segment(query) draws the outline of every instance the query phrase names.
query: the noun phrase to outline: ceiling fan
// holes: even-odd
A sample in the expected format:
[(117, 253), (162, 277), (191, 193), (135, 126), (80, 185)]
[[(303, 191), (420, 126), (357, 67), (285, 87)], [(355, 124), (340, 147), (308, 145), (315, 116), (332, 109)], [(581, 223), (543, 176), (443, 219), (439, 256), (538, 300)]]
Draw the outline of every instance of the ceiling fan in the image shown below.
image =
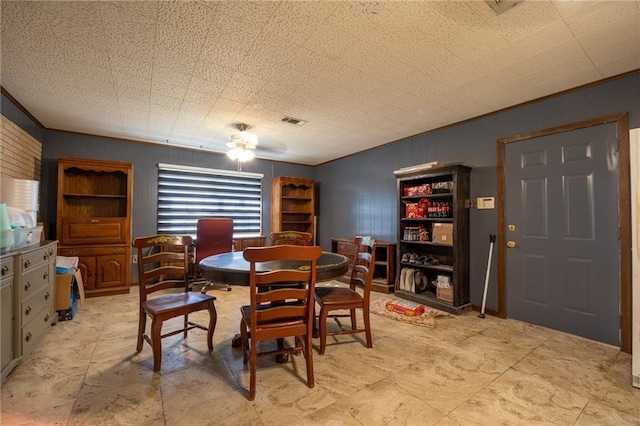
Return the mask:
[(226, 144), (227, 148), (232, 148), (227, 152), (227, 156), (233, 160), (237, 161), (238, 171), (241, 171), (241, 163), (252, 160), (255, 156), (255, 152), (257, 145), (257, 137), (247, 132), (249, 125), (242, 123), (237, 123), (233, 126), (241, 133), (233, 134), (231, 136), (231, 141)]

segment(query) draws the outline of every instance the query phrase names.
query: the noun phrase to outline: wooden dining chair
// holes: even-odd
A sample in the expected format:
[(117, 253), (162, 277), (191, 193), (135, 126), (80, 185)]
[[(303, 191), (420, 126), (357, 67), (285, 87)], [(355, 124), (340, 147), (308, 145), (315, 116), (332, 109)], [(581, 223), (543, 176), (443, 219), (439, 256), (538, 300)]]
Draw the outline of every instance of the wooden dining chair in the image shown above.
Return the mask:
[[(138, 258), (139, 300), (139, 325), (136, 351), (141, 352), (144, 340), (151, 345), (153, 352), (153, 371), (160, 371), (162, 356), (161, 339), (170, 336), (182, 333), (186, 339), (188, 330), (198, 328), (207, 331), (207, 342), (209, 351), (213, 350), (213, 335), (217, 320), (217, 315), (214, 303), (216, 298), (209, 295), (189, 291), (188, 268), (191, 254), (192, 238), (188, 236), (162, 235), (154, 235), (135, 238), (131, 244), (137, 249)], [(184, 315), (183, 328), (162, 334), (163, 321)], [(189, 321), (189, 314), (206, 309), (209, 314), (209, 325), (205, 326)], [(151, 334), (146, 334), (146, 317), (151, 317)], [(177, 292), (170, 293), (177, 288), (181, 289)], [(162, 290), (165, 292), (149, 296)]]
[[(324, 354), (328, 335), (336, 335), (360, 333), (365, 333), (367, 347), (372, 348), (372, 341), (369, 312), (370, 302), (370, 295), (374, 270), (376, 239), (371, 236), (363, 237), (359, 236), (354, 238), (354, 243), (357, 247), (353, 262), (349, 287), (316, 287), (315, 292), (315, 300), (320, 308), (318, 320), (319, 324), (320, 344), (319, 354)], [(327, 332), (327, 318), (333, 318), (340, 330)], [(357, 309), (362, 309), (364, 327), (359, 329), (356, 319), (356, 313)], [(352, 328), (345, 328), (339, 320), (344, 317), (350, 318)], [(330, 311), (349, 310), (349, 314), (339, 313), (330, 314)]]
[(305, 246), (312, 245), (312, 235), (311, 233), (296, 231), (282, 231), (280, 232), (271, 232), (268, 237), (270, 245), (281, 245), (285, 244), (292, 245), (298, 245)]
[[(250, 304), (241, 307), (241, 316), (240, 330), (244, 362), (250, 364), (250, 373), (249, 400), (254, 400), (256, 391), (256, 365), (258, 356), (297, 353), (301, 351), (306, 361), (307, 383), (310, 388), (314, 387), (312, 338), (313, 330), (313, 304), (316, 279), (316, 264), (323, 251), (320, 246), (310, 246), (278, 245), (263, 247), (249, 247), (244, 250), (243, 256), (250, 264)], [(271, 269), (267, 272), (259, 272), (263, 262), (285, 262), (288, 260), (302, 261), (309, 264), (296, 269)], [(258, 352), (258, 341), (274, 340), (278, 343), (276, 349)], [(294, 337), (294, 346), (285, 347), (285, 337)], [(305, 286), (297, 285), (304, 282)], [(286, 264), (281, 265), (286, 268)]]

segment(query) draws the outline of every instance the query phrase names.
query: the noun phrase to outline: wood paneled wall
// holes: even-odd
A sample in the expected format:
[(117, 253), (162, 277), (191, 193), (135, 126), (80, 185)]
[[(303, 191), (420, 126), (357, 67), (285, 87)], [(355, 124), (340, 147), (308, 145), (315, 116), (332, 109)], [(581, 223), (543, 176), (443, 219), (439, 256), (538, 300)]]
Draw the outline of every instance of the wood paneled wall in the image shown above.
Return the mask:
[(2, 176), (7, 176), (20, 179), (41, 180), (42, 144), (3, 115), (0, 115), (1, 121), (0, 144), (0, 167)]

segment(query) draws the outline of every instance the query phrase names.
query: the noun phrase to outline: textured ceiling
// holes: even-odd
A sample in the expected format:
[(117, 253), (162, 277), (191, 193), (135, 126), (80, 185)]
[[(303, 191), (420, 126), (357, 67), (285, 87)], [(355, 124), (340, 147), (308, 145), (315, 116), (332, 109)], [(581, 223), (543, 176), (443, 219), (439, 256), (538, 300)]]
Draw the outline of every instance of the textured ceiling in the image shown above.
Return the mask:
[[(526, 1), (499, 16), (483, 1), (359, 2), (227, 1), (179, 2), (157, 1), (1, 1), (1, 86), (47, 128), (225, 152), (236, 122), (247, 123), (258, 138), (258, 157), (314, 165), (527, 101), (640, 68), (640, 1)], [(303, 127), (281, 121), (284, 115), (308, 121)]]

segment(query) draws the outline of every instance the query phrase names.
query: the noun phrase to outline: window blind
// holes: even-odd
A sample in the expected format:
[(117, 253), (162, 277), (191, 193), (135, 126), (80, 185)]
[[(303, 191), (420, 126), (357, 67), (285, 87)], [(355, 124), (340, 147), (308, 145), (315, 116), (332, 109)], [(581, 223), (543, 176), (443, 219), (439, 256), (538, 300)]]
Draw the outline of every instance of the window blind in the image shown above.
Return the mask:
[(234, 237), (261, 235), (262, 225), (261, 220), (262, 194), (262, 174), (251, 173), (166, 164), (160, 163), (158, 167), (158, 202), (157, 229), (158, 233), (196, 235), (197, 220), (202, 217), (228, 217), (234, 220)]

